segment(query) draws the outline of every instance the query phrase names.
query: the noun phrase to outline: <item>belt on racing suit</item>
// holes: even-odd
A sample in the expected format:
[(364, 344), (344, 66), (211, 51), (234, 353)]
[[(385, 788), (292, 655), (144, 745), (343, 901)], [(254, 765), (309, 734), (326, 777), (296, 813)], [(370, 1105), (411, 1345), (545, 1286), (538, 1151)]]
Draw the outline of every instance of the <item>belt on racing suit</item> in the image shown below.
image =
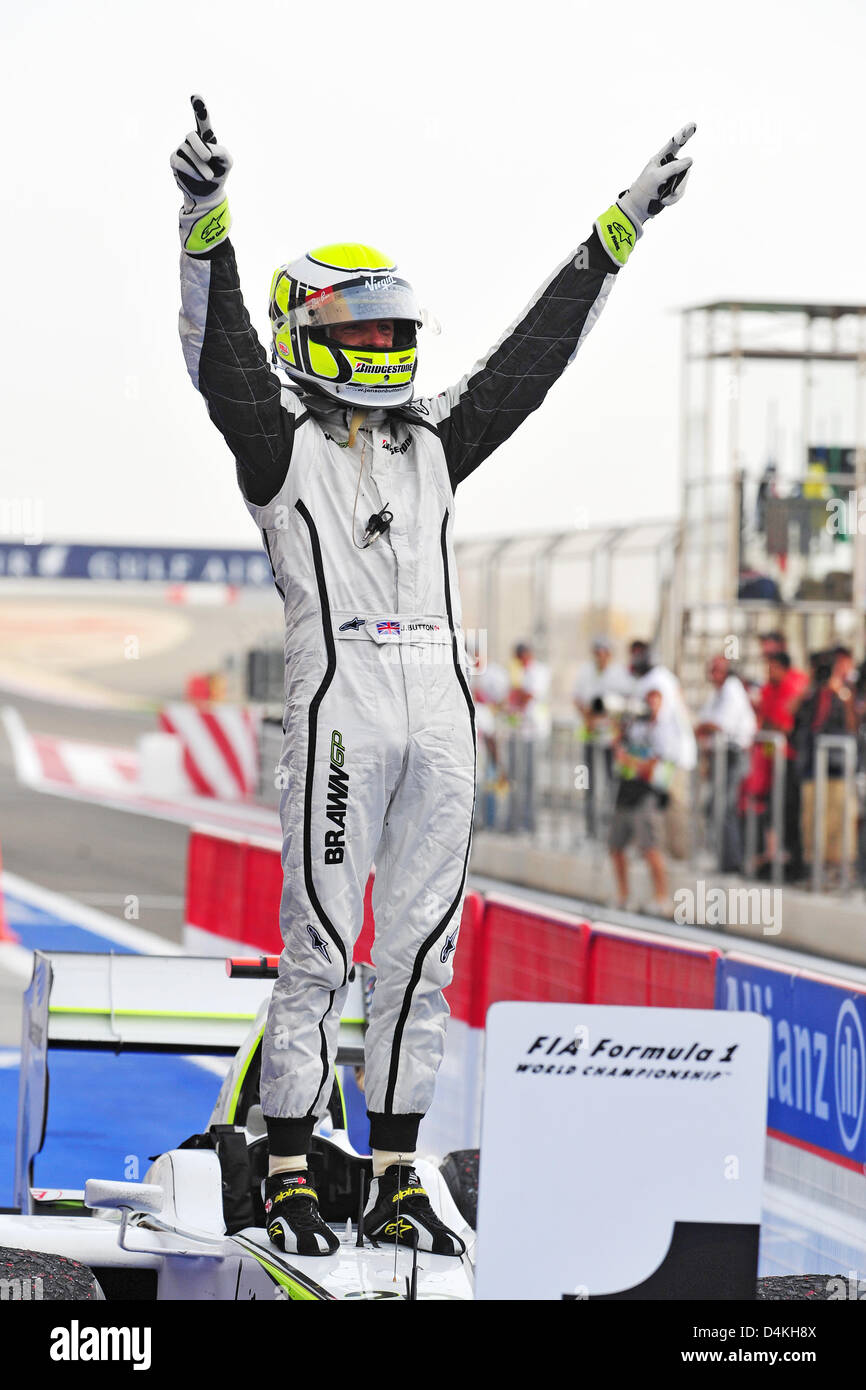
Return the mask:
[(362, 614), (343, 612), (331, 612), (334, 636), (339, 639), (370, 640), (380, 645), (399, 643), (451, 644), (452, 632), (446, 615), (413, 615), (388, 613), (382, 614)]

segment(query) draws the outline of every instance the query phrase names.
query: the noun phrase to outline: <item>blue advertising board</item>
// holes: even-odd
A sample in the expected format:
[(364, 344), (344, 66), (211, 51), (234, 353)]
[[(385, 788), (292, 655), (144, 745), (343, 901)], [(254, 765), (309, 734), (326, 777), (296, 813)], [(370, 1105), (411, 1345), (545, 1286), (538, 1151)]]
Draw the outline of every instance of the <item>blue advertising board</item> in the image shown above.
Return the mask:
[(215, 549), (203, 547), (172, 547), (124, 545), (102, 546), (45, 542), (37, 544), (0, 542), (0, 576), (19, 579), (80, 579), (107, 582), (216, 583), (240, 586), (268, 587), (274, 582), (268, 558), (261, 549)]
[(716, 1008), (755, 1011), (769, 1018), (771, 1025), (769, 1076), (768, 1128), (814, 1149), (846, 1166), (862, 1170), (866, 1155), (866, 995), (851, 987), (759, 965), (751, 961), (724, 958), (718, 962), (716, 981)]

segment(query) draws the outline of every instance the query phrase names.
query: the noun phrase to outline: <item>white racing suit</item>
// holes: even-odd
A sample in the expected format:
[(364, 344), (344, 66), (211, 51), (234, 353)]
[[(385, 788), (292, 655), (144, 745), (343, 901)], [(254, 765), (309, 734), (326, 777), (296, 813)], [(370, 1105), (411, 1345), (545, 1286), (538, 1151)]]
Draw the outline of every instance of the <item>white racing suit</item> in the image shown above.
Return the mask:
[[(557, 269), (506, 334), (457, 386), (439, 395), (368, 417), (352, 449), (346, 447), (349, 411), (324, 395), (302, 394), (272, 372), (242, 302), (233, 249), (227, 240), (203, 258), (183, 255), (181, 333), (188, 370), (234, 455), (245, 502), (261, 531), (285, 610), (285, 735), (280, 768), (284, 879), (280, 919), (284, 945), (263, 1045), (261, 1092), (272, 1154), (303, 1154), (330, 1098), (338, 1027), (368, 876), (375, 861), (375, 988), (366, 1043), (366, 1097), (374, 1149), (414, 1151), (419, 1123), (431, 1103), (449, 1013), (441, 991), (450, 983), (466, 880), (475, 791), (474, 717), (467, 679), (453, 538), (455, 488), (534, 410), (578, 349), (607, 299), (617, 268), (594, 234)], [(387, 532), (366, 549), (358, 548), (370, 515), (386, 505), (394, 517)]]

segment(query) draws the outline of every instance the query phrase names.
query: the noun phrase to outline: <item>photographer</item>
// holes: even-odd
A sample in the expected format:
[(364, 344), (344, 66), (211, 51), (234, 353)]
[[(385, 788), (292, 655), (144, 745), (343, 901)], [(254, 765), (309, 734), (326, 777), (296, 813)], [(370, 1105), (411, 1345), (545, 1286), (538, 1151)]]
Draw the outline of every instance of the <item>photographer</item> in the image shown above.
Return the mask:
[(668, 892), (667, 871), (663, 848), (665, 837), (665, 817), (680, 752), (680, 741), (676, 722), (670, 714), (663, 713), (663, 696), (660, 690), (648, 689), (645, 696), (646, 707), (637, 718), (625, 719), (614, 749), (614, 772), (618, 785), (609, 841), (617, 891), (616, 906), (623, 909), (628, 905), (629, 887), (626, 848), (633, 840), (646, 861), (652, 879), (653, 899), (647, 910), (654, 915), (668, 917), (672, 915)]

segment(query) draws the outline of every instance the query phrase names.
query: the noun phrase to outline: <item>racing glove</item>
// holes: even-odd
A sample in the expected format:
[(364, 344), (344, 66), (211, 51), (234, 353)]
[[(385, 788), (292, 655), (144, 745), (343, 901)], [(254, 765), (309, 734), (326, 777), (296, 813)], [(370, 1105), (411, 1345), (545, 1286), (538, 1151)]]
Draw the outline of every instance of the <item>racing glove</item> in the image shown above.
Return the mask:
[(679, 158), (679, 152), (696, 130), (696, 123), (689, 123), (680, 130), (649, 162), (636, 180), (597, 221), (595, 225), (600, 239), (616, 265), (623, 265), (643, 231), (643, 223), (681, 199), (693, 160), (689, 157)]
[(209, 251), (229, 234), (231, 220), (225, 193), (225, 184), (233, 161), (226, 148), (216, 143), (205, 102), (201, 96), (193, 95), (191, 101), (196, 121), (196, 130), (188, 134), (183, 143), (171, 156), (170, 163), (177, 183), (184, 197), (180, 218), (181, 247), (190, 255), (200, 255)]

